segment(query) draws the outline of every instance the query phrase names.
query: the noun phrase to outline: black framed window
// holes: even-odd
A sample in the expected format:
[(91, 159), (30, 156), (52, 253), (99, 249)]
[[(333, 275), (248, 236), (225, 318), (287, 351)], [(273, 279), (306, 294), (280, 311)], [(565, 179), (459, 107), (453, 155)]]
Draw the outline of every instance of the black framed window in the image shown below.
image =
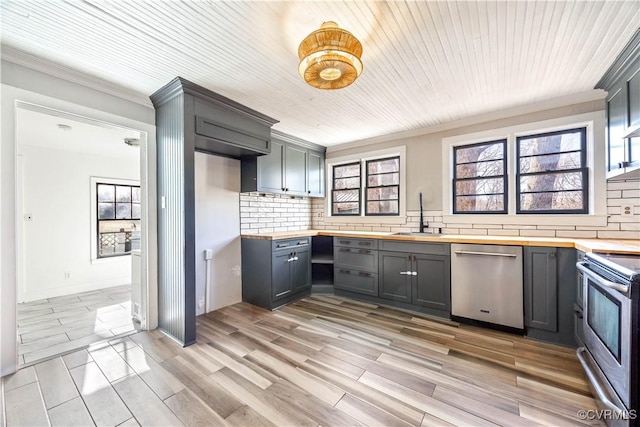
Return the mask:
[(366, 161), (366, 179), (365, 202), (365, 213), (367, 216), (388, 215), (399, 215), (400, 203), (399, 197), (400, 189), (400, 156), (395, 157), (380, 159)]
[(507, 213), (508, 206), (507, 199), (507, 170), (506, 155), (507, 139), (492, 141), (454, 147), (453, 200), (453, 212), (457, 214), (472, 214), (476, 213), (489, 214)]
[(140, 187), (138, 186), (103, 183), (96, 183), (97, 205), (97, 258), (103, 258), (129, 254), (132, 249), (140, 249), (140, 226), (141, 210)]
[(332, 205), (332, 215), (337, 216), (360, 216), (361, 186), (361, 166), (360, 162), (351, 163), (333, 166), (333, 174), (332, 197), (331, 201)]
[(586, 152), (586, 127), (578, 128), (546, 133), (533, 134), (516, 138), (517, 161), (516, 184), (516, 195), (517, 199), (516, 212), (524, 214), (561, 213), (588, 213), (588, 172)]

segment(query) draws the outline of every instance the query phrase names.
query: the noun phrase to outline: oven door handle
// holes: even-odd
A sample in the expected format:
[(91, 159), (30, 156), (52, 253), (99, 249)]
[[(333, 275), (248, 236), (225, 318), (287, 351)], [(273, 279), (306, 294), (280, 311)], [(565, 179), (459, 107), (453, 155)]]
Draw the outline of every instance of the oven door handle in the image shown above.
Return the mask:
[(584, 347), (579, 347), (576, 351), (576, 355), (586, 374), (590, 383), (592, 386), (598, 400), (600, 400), (605, 407), (615, 413), (620, 414), (624, 413), (624, 409), (620, 408), (613, 403), (607, 396), (605, 392), (602, 388), (596, 376), (591, 369), (583, 353), (584, 353), (588, 350)]
[(620, 284), (607, 280), (602, 277), (598, 276), (586, 267), (587, 263), (585, 262), (579, 262), (575, 264), (579, 271), (588, 276), (598, 283), (604, 286), (618, 291), (626, 295), (627, 295), (629, 291), (629, 287), (625, 285)]

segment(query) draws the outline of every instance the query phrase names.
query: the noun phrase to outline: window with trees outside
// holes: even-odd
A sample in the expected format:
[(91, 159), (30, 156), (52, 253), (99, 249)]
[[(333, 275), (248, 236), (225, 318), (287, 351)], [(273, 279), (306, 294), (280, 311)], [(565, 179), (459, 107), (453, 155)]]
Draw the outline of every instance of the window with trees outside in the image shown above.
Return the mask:
[(453, 196), (453, 212), (457, 214), (488, 213), (507, 213), (507, 174), (506, 153), (507, 139), (498, 140), (454, 147)]
[(586, 156), (586, 128), (580, 128), (516, 137), (517, 157), (518, 161), (516, 179), (517, 213), (533, 214), (538, 213), (588, 213), (588, 170)]
[(399, 156), (390, 158), (371, 160), (366, 161), (366, 200), (365, 209), (366, 215), (399, 215), (400, 171), (400, 160)]
[(360, 216), (363, 210), (364, 203), (364, 216), (398, 216), (400, 212), (400, 156), (358, 161), (332, 166), (332, 182), (331, 211), (333, 216)]
[(140, 227), (141, 209), (140, 186), (120, 185), (104, 183), (97, 183), (97, 219), (97, 258), (111, 257), (129, 254), (132, 249), (140, 249)]
[(360, 215), (360, 193), (361, 185), (360, 172), (361, 166), (359, 162), (333, 166), (332, 206), (332, 215), (347, 215), (356, 216)]

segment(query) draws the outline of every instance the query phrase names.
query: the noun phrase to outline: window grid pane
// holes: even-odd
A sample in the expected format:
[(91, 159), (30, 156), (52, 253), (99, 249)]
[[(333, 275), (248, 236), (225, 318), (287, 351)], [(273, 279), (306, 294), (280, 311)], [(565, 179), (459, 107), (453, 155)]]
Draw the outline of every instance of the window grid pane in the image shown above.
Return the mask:
[(361, 180), (360, 173), (361, 167), (360, 162), (348, 163), (350, 164), (338, 165), (333, 167), (332, 204), (332, 215), (337, 216), (355, 216), (360, 215), (360, 194)]
[(516, 147), (518, 155), (518, 163), (516, 181), (517, 213), (527, 214), (546, 213), (588, 213), (588, 169), (586, 165), (586, 128), (579, 128), (553, 132), (521, 136), (516, 139)]
[(98, 235), (97, 242), (97, 258), (127, 255), (131, 250), (140, 248), (140, 186), (135, 186), (98, 183), (96, 187), (97, 193), (97, 231)]
[(368, 216), (399, 215), (399, 206), (400, 160), (399, 156), (389, 158), (372, 160), (366, 162), (366, 167), (367, 175), (366, 179), (367, 185), (365, 196), (366, 200), (365, 213)]
[(454, 147), (454, 164), (453, 195), (454, 203), (453, 212), (457, 214), (488, 213), (507, 213), (506, 139), (456, 147)]

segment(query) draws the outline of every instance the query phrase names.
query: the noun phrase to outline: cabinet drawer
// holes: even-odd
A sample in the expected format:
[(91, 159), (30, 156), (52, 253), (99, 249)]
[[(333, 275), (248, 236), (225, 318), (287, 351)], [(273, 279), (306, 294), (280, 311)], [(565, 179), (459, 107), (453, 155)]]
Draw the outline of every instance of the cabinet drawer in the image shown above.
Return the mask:
[(447, 243), (415, 242), (401, 242), (389, 240), (381, 240), (379, 249), (381, 250), (399, 252), (403, 252), (419, 254), (449, 255), (450, 251), (449, 252), (450, 245)]
[(292, 239), (274, 240), (272, 243), (272, 251), (290, 250), (299, 249), (299, 250), (308, 249), (311, 243), (311, 237), (301, 237), (303, 238)]
[(334, 288), (368, 295), (377, 296), (378, 294), (378, 274), (351, 270), (336, 267), (334, 270)]
[(374, 273), (378, 273), (378, 251), (369, 249), (361, 249), (349, 247), (334, 247), (334, 264), (337, 266), (346, 268)]
[(334, 237), (334, 246), (346, 247), (357, 248), (370, 249), (374, 249), (374, 250), (378, 249), (378, 240), (370, 239), (362, 239), (344, 238)]

